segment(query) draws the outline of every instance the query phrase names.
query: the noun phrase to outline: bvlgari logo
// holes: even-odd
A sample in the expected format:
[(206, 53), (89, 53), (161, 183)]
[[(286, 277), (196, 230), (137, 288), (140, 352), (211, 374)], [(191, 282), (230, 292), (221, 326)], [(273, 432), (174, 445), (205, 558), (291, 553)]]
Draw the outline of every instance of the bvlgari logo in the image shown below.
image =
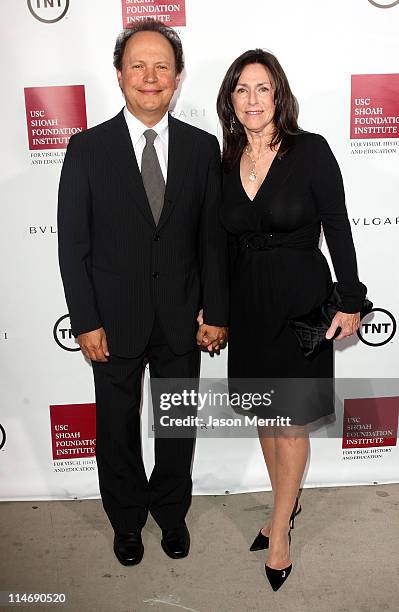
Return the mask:
[(373, 0), (369, 0), (369, 2), (373, 5), (378, 8), (384, 8), (382, 9), (390, 8), (394, 7), (394, 6), (399, 4), (399, 0), (391, 1), (393, 0), (377, 0), (379, 1)]
[(391, 217), (387, 216), (383, 217), (377, 217), (359, 217), (350, 219), (355, 226), (363, 225), (361, 226), (399, 226), (399, 216), (395, 217)]
[(30, 11), (33, 16), (42, 23), (54, 23), (61, 20), (67, 13), (69, 6), (69, 0), (27, 0), (27, 4)]
[(28, 230), (29, 236), (33, 236), (54, 235), (57, 234), (57, 230), (56, 225), (39, 225), (37, 226), (29, 226)]

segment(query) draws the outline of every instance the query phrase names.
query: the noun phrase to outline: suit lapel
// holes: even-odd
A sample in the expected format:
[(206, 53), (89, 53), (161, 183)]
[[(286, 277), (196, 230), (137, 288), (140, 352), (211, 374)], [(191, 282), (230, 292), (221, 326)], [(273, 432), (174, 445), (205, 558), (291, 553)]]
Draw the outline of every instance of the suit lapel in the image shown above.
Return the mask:
[(175, 119), (169, 114), (169, 134), (168, 157), (168, 167), (164, 203), (158, 225), (158, 229), (166, 222), (173, 210), (177, 202), (183, 181), (187, 174), (187, 167), (191, 157), (194, 148), (193, 141), (189, 134), (184, 124)]
[(111, 161), (118, 171), (122, 180), (126, 185), (132, 197), (132, 204), (136, 205), (147, 221), (155, 228), (155, 224), (144, 187), (140, 171), (137, 162), (127, 125), (122, 110), (116, 117), (109, 122), (106, 130), (100, 134), (106, 151)]

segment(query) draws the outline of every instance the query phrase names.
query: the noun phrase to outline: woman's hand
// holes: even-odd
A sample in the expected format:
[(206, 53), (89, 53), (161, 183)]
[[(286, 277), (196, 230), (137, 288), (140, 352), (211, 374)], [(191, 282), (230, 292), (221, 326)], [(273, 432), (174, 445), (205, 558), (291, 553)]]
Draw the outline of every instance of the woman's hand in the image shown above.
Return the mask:
[(339, 340), (351, 335), (359, 329), (360, 325), (360, 313), (345, 313), (338, 311), (335, 315), (333, 319), (330, 327), (326, 333), (326, 339), (332, 339), (334, 336), (338, 327), (342, 328), (341, 329), (340, 334), (334, 339)]

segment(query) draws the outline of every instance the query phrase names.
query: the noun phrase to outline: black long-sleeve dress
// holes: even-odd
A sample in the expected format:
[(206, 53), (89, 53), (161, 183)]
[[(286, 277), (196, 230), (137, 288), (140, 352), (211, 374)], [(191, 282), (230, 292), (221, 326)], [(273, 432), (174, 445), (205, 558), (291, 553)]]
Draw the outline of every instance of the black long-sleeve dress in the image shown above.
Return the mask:
[[(229, 379), (321, 379), (327, 380), (333, 378), (333, 342), (326, 343), (324, 349), (313, 358), (305, 357), (287, 320), (306, 313), (323, 302), (331, 290), (332, 280), (328, 264), (319, 247), (321, 225), (328, 246), (336, 274), (344, 312), (352, 313), (359, 312), (367, 288), (358, 280), (356, 257), (346, 208), (342, 177), (336, 160), (325, 139), (320, 135), (303, 132), (297, 135), (285, 137), (265, 179), (253, 201), (248, 197), (241, 183), (239, 161), (223, 175), (223, 201), (221, 213), (223, 223), (230, 235), (231, 253), (231, 301), (228, 366)], [(333, 394), (299, 393), (296, 384), (292, 405), (284, 406), (275, 401), (275, 406), (257, 412), (264, 416), (282, 416), (282, 408), (293, 423), (305, 424), (334, 411)]]

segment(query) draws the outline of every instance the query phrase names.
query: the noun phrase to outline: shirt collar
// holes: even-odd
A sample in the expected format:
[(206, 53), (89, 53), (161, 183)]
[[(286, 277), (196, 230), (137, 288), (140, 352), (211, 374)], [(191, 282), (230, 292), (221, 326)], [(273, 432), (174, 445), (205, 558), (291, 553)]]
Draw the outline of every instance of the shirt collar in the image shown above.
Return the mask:
[[(126, 120), (131, 138), (133, 146), (135, 146), (143, 135), (144, 132), (149, 128), (130, 112), (125, 105), (123, 110), (124, 116)], [(156, 131), (161, 140), (165, 141), (168, 131), (168, 112), (166, 112), (159, 122), (150, 129)]]

